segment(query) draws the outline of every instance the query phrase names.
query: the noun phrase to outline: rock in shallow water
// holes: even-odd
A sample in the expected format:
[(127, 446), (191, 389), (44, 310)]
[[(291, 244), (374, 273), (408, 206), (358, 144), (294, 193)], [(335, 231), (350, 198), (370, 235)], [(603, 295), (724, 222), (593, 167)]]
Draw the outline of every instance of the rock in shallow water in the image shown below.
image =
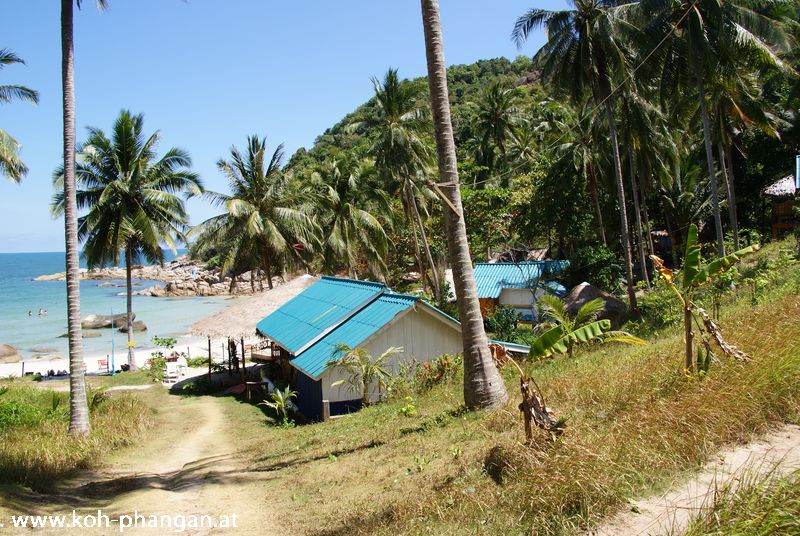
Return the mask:
[[(140, 332), (147, 331), (148, 328), (144, 322), (140, 320), (132, 322), (132, 328), (133, 332)], [(123, 324), (122, 326), (118, 328), (118, 332), (127, 333), (128, 329), (127, 330), (127, 325)]]
[(0, 364), (17, 363), (22, 359), (18, 352), (16, 348), (10, 345), (6, 344), (0, 344)]
[[(115, 327), (119, 327), (123, 325), (127, 322), (127, 318), (126, 313), (122, 313), (115, 315), (90, 315), (84, 318), (81, 322), (81, 329), (99, 329)], [(135, 313), (133, 313), (131, 317), (135, 319)]]

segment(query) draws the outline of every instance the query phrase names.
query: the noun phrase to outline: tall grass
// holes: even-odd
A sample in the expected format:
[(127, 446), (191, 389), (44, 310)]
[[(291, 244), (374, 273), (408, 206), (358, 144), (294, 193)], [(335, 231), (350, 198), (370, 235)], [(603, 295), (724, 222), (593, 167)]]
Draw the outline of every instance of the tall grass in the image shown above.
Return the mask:
[(760, 476), (755, 473), (747, 473), (717, 491), (715, 503), (704, 511), (691, 522), (684, 536), (762, 536), (800, 533), (800, 471), (796, 471), (791, 474), (781, 478), (772, 473)]
[(93, 433), (87, 437), (73, 437), (67, 433), (68, 415), (68, 394), (39, 388), (15, 382), (4, 387), (0, 399), (0, 480), (15, 482), (43, 491), (75, 471), (95, 465), (110, 451), (135, 441), (151, 422), (151, 412), (143, 402), (129, 395), (109, 396), (102, 392), (90, 390), (89, 396)]

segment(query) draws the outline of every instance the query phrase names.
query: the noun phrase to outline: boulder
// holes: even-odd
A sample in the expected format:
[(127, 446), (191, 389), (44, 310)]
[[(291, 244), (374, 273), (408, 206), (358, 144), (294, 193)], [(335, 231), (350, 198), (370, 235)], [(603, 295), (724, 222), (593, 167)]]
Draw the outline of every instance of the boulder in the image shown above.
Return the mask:
[(30, 352), (37, 354), (50, 354), (58, 352), (58, 349), (50, 347), (38, 346), (29, 349)]
[(612, 295), (585, 282), (578, 285), (572, 289), (564, 300), (567, 313), (574, 316), (584, 304), (594, 299), (599, 298), (604, 301), (604, 307), (598, 315), (596, 319), (608, 319), (611, 323), (613, 329), (618, 329), (621, 325), (627, 312), (627, 307), (625, 303)]
[[(127, 322), (126, 313), (121, 313), (116, 315), (90, 315), (84, 318), (81, 323), (81, 329), (100, 329), (105, 328), (118, 327)], [(132, 314), (133, 318), (135, 318), (135, 313)]]
[[(82, 337), (85, 338), (97, 338), (102, 336), (101, 332), (83, 330), (85, 331), (82, 331)], [(60, 334), (59, 338), (69, 338), (69, 333), (65, 333), (61, 335)]]
[[(140, 332), (147, 331), (148, 328), (144, 322), (140, 320), (132, 322), (132, 328), (133, 332)], [(127, 330), (127, 325), (123, 325), (118, 328), (118, 332), (127, 333), (128, 329)]]
[(21, 358), (16, 348), (10, 345), (6, 344), (0, 344), (0, 364), (16, 363), (20, 362)]

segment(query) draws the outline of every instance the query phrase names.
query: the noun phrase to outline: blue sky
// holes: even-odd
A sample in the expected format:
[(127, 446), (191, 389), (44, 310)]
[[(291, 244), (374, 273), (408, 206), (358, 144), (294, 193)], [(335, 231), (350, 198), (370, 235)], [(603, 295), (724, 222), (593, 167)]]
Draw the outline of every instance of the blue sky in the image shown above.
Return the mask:
[[(174, 145), (189, 150), (196, 170), (211, 190), (226, 189), (214, 163), (234, 144), (241, 146), (248, 134), (266, 135), (272, 147), (283, 141), (289, 154), (301, 146), (310, 147), (317, 136), (372, 95), (371, 76), (380, 76), (391, 66), (408, 78), (426, 74), (419, 2), (415, 0), (311, 0), (287, 2), (260, 0), (111, 0), (109, 11), (97, 13), (92, 0), (84, 0), (82, 11), (75, 14), (77, 140), (84, 140), (86, 125), (108, 130), (122, 108), (145, 114), (146, 132), (161, 130), (161, 151)], [(0, 106), (0, 125), (23, 145), (22, 155), (31, 170), (20, 186), (0, 180), (0, 251), (63, 251), (63, 222), (50, 218), (51, 174), (61, 159), (60, 14), (56, 1), (8, 0), (0, 24), (0, 48), (10, 48), (28, 63), (0, 70), (0, 84), (23, 84), (40, 91), (41, 104), (12, 103)], [(447, 64), (469, 63), (479, 59), (533, 54), (544, 41), (544, 33), (536, 34), (521, 52), (508, 38), (515, 18), (531, 7), (563, 9), (564, 0), (442, 0), (441, 5)], [(216, 212), (201, 200), (191, 200), (188, 207), (194, 224)]]

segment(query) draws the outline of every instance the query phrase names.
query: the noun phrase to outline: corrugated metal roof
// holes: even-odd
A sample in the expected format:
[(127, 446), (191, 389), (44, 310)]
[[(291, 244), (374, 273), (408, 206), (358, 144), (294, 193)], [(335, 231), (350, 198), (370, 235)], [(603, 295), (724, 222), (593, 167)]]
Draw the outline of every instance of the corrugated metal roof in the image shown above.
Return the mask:
[(326, 335), (307, 349), (292, 359), (292, 364), (302, 370), (315, 379), (325, 372), (327, 363), (336, 357), (334, 353), (337, 347), (342, 344), (355, 348), (394, 319), (398, 315), (410, 308), (417, 302), (418, 298), (411, 296), (389, 293), (384, 293)]
[(328, 277), (325, 276), (258, 323), (257, 330), (275, 341), (291, 353), (295, 354), (310, 342), (322, 335), (325, 330), (334, 326), (362, 308), (386, 289), (385, 284)]
[(532, 261), (516, 263), (477, 263), (474, 269), (474, 274), (479, 298), (498, 298), (503, 288), (527, 288), (534, 284), (540, 278), (546, 266), (551, 274), (560, 272), (568, 265), (568, 261), (561, 261), (547, 260), (545, 261)]

